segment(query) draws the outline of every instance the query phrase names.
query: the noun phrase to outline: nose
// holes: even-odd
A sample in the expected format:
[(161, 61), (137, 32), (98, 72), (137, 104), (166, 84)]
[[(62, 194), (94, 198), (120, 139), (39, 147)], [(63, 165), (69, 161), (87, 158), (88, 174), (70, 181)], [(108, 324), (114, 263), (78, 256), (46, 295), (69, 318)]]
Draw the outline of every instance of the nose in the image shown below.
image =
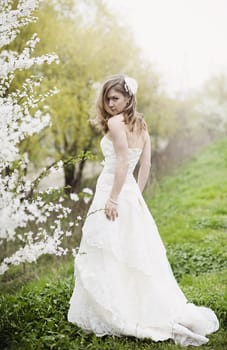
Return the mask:
[(109, 107), (113, 107), (114, 103), (113, 105), (113, 100), (110, 99), (109, 102)]

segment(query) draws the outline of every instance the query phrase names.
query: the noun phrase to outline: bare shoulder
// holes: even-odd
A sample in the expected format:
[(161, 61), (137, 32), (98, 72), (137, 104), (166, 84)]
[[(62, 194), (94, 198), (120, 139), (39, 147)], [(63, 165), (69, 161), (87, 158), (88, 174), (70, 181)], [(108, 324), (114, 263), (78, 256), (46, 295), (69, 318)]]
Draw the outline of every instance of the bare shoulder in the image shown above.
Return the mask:
[(127, 138), (126, 134), (125, 129), (123, 126), (123, 116), (124, 115), (120, 114), (112, 117), (108, 120), (109, 136), (113, 142), (114, 146), (119, 150), (120, 149), (127, 149)]
[(110, 118), (109, 119), (107, 123), (108, 124), (108, 128), (110, 129), (118, 127), (122, 127), (122, 123), (124, 120), (124, 119), (122, 114), (117, 114), (119, 115), (116, 115)]
[(122, 113), (120, 114), (115, 115), (110, 118), (109, 117), (108, 124), (111, 123), (109, 124), (123, 122), (124, 120), (123, 114)]

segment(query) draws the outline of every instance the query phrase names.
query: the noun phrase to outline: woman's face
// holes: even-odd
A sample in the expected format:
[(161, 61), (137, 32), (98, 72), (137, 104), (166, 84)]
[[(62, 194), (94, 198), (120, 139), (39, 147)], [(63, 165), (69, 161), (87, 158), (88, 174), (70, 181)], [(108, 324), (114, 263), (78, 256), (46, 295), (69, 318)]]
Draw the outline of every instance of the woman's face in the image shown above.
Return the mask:
[(129, 100), (129, 98), (121, 93), (117, 91), (113, 88), (111, 88), (108, 93), (107, 96), (107, 100), (105, 104), (105, 108), (109, 114), (114, 115), (120, 114), (126, 107)]

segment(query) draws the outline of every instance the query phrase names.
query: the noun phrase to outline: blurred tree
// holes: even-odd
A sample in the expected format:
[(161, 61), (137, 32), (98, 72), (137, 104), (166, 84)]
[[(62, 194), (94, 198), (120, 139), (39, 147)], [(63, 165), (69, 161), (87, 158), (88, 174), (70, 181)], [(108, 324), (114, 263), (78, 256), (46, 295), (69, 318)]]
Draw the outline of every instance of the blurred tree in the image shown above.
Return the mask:
[(153, 152), (157, 151), (161, 147), (161, 143), (165, 142), (166, 143), (177, 128), (178, 124), (177, 115), (175, 111), (175, 101), (169, 98), (161, 89), (162, 84), (161, 83), (160, 77), (153, 69), (151, 65), (143, 61), (138, 67), (136, 73), (135, 71), (135, 76), (137, 76), (139, 81), (138, 98), (138, 110), (141, 110), (147, 122), (150, 135), (152, 139), (152, 148)]
[[(50, 78), (46, 85), (55, 85), (60, 88), (60, 93), (50, 101), (52, 120), (52, 127), (40, 140), (47, 149), (46, 155), (65, 160), (87, 150), (97, 151), (97, 139), (88, 121), (92, 113), (91, 109), (95, 102), (96, 90), (100, 83), (107, 75), (125, 71), (128, 75), (132, 67), (140, 64), (139, 57), (139, 51), (135, 45), (132, 36), (129, 31), (118, 23), (116, 19), (109, 11), (102, 1), (97, 0), (93, 2), (92, 8), (86, 6), (85, 1), (83, 9), (79, 8), (80, 2), (78, 2), (78, 12), (68, 18), (67, 10), (65, 15), (55, 10), (52, 4), (45, 2), (38, 14), (39, 20), (30, 30), (36, 31), (41, 39), (38, 49), (38, 53), (44, 52), (47, 48), (58, 53), (61, 64), (52, 68), (44, 67), (44, 73)], [(65, 185), (71, 191), (77, 190), (79, 186), (85, 161), (82, 160), (76, 168), (73, 163), (67, 163), (64, 169), (65, 177)], [(31, 140), (23, 146), (39, 159), (38, 154), (42, 150), (34, 144)], [(86, 23), (84, 19), (86, 13)]]
[(211, 138), (216, 136), (227, 132), (227, 76), (224, 72), (210, 78), (204, 83), (203, 87), (198, 96), (198, 100), (197, 109), (202, 113), (203, 117), (201, 121), (201, 126), (208, 131)]
[[(126, 71), (130, 52), (130, 56), (134, 57), (136, 53), (133, 41), (129, 33), (117, 23), (115, 18), (110, 14), (101, 1), (96, 1), (92, 4), (95, 9), (93, 17), (85, 13), (88, 20), (84, 23), (84, 11), (81, 16), (76, 16), (73, 18), (68, 18), (54, 11), (51, 5), (45, 4), (38, 14), (39, 21), (32, 30), (37, 31), (41, 39), (42, 46), (39, 47), (40, 52), (44, 51), (47, 47), (51, 50), (58, 52), (61, 63), (51, 71), (47, 66), (44, 74), (49, 74), (49, 83), (53, 86), (54, 83), (61, 90), (57, 98), (53, 98), (50, 103), (52, 119), (52, 127), (49, 131), (47, 138), (52, 141), (52, 145), (53, 157), (65, 160), (78, 154), (82, 151), (97, 149), (96, 139), (88, 121), (91, 114), (91, 108), (94, 103), (97, 83), (112, 72)], [(71, 191), (77, 190), (80, 185), (84, 163), (83, 159), (76, 168), (73, 163), (67, 163), (64, 169), (65, 177), (65, 186)]]
[[(67, 160), (71, 157), (75, 157), (82, 151), (90, 150), (94, 153), (98, 153), (97, 134), (91, 127), (88, 120), (95, 113), (94, 107), (97, 88), (106, 76), (121, 72), (136, 77), (139, 83), (138, 99), (139, 103), (138, 109), (142, 111), (148, 123), (150, 133), (153, 137), (153, 148), (156, 149), (160, 138), (168, 139), (177, 127), (177, 121), (174, 113), (173, 103), (160, 89), (160, 82), (158, 74), (154, 72), (152, 65), (146, 62), (141, 58), (140, 51), (136, 45), (131, 33), (125, 26), (121, 25), (102, 0), (94, 0), (91, 5), (90, 1), (49, 1), (45, 0), (37, 13), (39, 20), (23, 32), (21, 37), (22, 41), (29, 37), (30, 32), (37, 32), (41, 40), (36, 50), (36, 54), (42, 54), (47, 51), (55, 51), (60, 57), (60, 65), (44, 66), (40, 72), (38, 67), (34, 73), (43, 74), (49, 78), (42, 86), (43, 89), (54, 86), (60, 88), (60, 93), (50, 99), (49, 103), (53, 126), (35, 138), (32, 137), (24, 142), (22, 147), (30, 153), (30, 157), (38, 167), (43, 158), (50, 157), (54, 159), (60, 159)], [(82, 176), (85, 160), (75, 166), (71, 161), (64, 166), (65, 184), (68, 192), (75, 191), (79, 188)], [(18, 81), (24, 77), (18, 75)]]

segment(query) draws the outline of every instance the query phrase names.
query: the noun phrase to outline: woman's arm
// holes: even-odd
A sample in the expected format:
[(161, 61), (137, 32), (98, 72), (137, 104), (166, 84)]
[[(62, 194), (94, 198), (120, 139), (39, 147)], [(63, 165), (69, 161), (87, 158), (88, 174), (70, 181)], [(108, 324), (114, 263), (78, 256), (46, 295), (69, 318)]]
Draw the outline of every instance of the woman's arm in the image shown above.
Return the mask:
[(145, 139), (145, 141), (142, 153), (140, 159), (139, 164), (138, 181), (137, 181), (141, 192), (143, 192), (149, 176), (151, 164), (151, 150), (150, 137), (148, 132), (146, 132)]
[(115, 220), (116, 217), (118, 217), (118, 209), (117, 211), (118, 197), (126, 178), (128, 169), (128, 145), (127, 138), (124, 126), (122, 122), (122, 119), (117, 116), (110, 118), (108, 122), (109, 133), (111, 137), (114, 147), (116, 155), (116, 165), (113, 185), (110, 194), (109, 200), (107, 201), (105, 209), (106, 217), (111, 220)]
[(118, 196), (124, 183), (127, 174), (128, 168), (128, 145), (126, 133), (121, 119), (117, 116), (118, 117), (113, 117), (108, 121), (108, 125), (109, 131), (114, 147), (116, 155), (116, 164), (114, 180), (113, 186), (111, 191), (110, 196), (114, 201), (118, 201)]

